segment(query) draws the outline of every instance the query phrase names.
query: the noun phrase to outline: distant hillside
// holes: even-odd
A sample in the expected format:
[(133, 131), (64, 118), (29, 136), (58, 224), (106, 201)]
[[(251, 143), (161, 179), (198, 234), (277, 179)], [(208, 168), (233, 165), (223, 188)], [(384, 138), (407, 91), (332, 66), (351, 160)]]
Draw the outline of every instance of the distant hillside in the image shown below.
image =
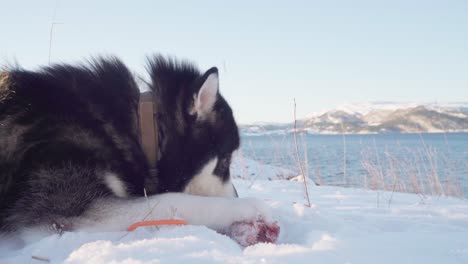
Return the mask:
[[(377, 104), (358, 104), (341, 106), (334, 109), (313, 114), (306, 118), (297, 121), (299, 130), (311, 133), (335, 134), (344, 133), (357, 133), (361, 134), (374, 133), (425, 133), (448, 132), (468, 132), (468, 103), (446, 104), (442, 105), (428, 104), (408, 104), (381, 103)], [(255, 134), (288, 133), (292, 132), (293, 127), (293, 123), (283, 124), (270, 124), (266, 123), (258, 124), (242, 125), (240, 130), (245, 134)]]

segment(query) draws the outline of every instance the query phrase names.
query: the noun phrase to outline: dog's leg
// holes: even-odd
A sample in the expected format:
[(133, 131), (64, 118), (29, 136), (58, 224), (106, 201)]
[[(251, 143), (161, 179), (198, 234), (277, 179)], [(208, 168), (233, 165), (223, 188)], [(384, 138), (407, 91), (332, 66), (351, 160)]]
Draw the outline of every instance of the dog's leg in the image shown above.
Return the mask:
[[(243, 246), (247, 246), (260, 242), (275, 242), (279, 234), (279, 226), (273, 220), (267, 206), (260, 200), (249, 198), (230, 198), (197, 196), (181, 193), (168, 193), (142, 198), (129, 199), (119, 198), (102, 198), (95, 201), (82, 216), (62, 218), (60, 224), (66, 223), (68, 230), (75, 230), (100, 232), (105, 231), (125, 231), (131, 225), (137, 222), (151, 220), (182, 219), (192, 225), (203, 225), (229, 236)], [(25, 241), (33, 242), (51, 232), (50, 225), (32, 227), (22, 230), (20, 237)]]
[(84, 216), (78, 219), (74, 225), (75, 229), (101, 231), (111, 231), (124, 230), (133, 223), (145, 220), (172, 219), (176, 218), (184, 220), (193, 225), (203, 225), (221, 232), (225, 232), (233, 223), (244, 222), (253, 222), (258, 220), (267, 221), (272, 221), (268, 207), (260, 200), (248, 198), (242, 198), (238, 199), (234, 198), (210, 197), (197, 196), (181, 193), (166, 193), (145, 198), (127, 199), (101, 199), (94, 203)]

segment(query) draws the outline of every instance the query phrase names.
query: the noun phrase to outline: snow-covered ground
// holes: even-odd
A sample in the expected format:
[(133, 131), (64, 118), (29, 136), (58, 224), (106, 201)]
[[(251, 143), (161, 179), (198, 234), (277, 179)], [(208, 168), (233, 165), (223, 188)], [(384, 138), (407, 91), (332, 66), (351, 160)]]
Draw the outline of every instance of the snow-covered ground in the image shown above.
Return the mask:
[[(203, 226), (191, 226), (148, 228), (140, 228), (132, 232), (95, 233), (75, 232), (51, 236), (22, 248), (7, 241), (1, 241), (0, 250), (0, 264), (17, 263), (393, 263), (468, 263), (468, 201), (453, 198), (435, 197), (422, 197), (417, 195), (335, 187), (319, 187), (308, 185), (312, 207), (306, 207), (303, 186), (300, 177), (292, 180), (273, 180), (278, 169), (267, 166), (263, 168), (257, 163), (247, 159), (242, 179), (237, 176), (234, 182), (241, 197), (252, 196), (265, 200), (272, 210), (281, 227), (281, 233), (277, 244), (258, 244), (244, 248), (226, 236), (217, 233)], [(250, 175), (255, 177), (245, 179)]]
[(400, 102), (364, 102), (362, 103), (353, 103), (343, 104), (339, 105), (332, 109), (326, 109), (312, 113), (306, 116), (306, 118), (311, 118), (322, 115), (328, 112), (333, 111), (342, 111), (349, 114), (356, 114), (365, 115), (370, 113), (374, 111), (383, 110), (394, 111), (400, 109), (404, 109), (413, 108), (419, 106), (424, 106), (429, 109), (437, 111), (446, 110), (455, 110), (464, 109), (468, 108), (468, 102), (444, 102), (440, 103), (432, 102), (408, 102), (404, 103)]

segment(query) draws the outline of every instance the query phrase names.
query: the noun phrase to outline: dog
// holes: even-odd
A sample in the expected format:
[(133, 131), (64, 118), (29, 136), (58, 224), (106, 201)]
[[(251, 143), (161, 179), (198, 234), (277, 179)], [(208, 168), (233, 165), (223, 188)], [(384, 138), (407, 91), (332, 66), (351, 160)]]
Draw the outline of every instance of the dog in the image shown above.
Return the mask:
[[(149, 87), (149, 96), (156, 110), (151, 116), (156, 128), (157, 145), (149, 149), (158, 156), (152, 161), (148, 159), (142, 139), (141, 125), (148, 121), (142, 120), (139, 109), (140, 91), (135, 75), (116, 57), (100, 57), (78, 65), (58, 64), (31, 71), (17, 67), (4, 70), (0, 73), (0, 232), (6, 234), (38, 230), (45, 233), (59, 233), (76, 230), (119, 231), (145, 218), (160, 219), (182, 218), (189, 224), (206, 226), (224, 234), (236, 223), (266, 222), (271, 216), (268, 207), (260, 200), (249, 198), (237, 198), (237, 192), (231, 180), (229, 170), (233, 153), (240, 145), (239, 132), (230, 106), (220, 93), (218, 70), (214, 67), (203, 73), (192, 63), (160, 55), (155, 55), (147, 58), (148, 81), (143, 82)], [(272, 224), (264, 224), (268, 229)]]

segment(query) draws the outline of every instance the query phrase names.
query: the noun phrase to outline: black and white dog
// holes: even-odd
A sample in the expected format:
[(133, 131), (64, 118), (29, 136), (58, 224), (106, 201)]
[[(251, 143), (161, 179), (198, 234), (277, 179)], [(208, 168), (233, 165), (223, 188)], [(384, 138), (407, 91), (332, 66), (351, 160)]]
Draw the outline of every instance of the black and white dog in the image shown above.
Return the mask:
[(16, 68), (2, 71), (0, 77), (0, 233), (18, 232), (32, 229), (53, 232), (76, 230), (124, 230), (131, 224), (141, 220), (150, 213), (150, 219), (170, 219), (175, 213), (190, 224), (204, 225), (224, 233), (234, 223), (269, 219), (269, 210), (261, 201), (254, 199), (239, 199), (230, 178), (229, 170), (232, 154), (239, 146), (239, 134), (231, 109), (219, 92), (218, 70), (214, 67), (202, 74), (193, 64), (159, 56), (148, 57), (149, 87), (152, 91), (157, 113), (154, 118), (158, 128), (158, 158), (156, 162), (156, 173), (152, 174), (141, 143), (138, 106), (140, 93), (133, 75), (121, 61), (112, 57), (96, 59), (85, 65), (55, 65), (34, 72)]

